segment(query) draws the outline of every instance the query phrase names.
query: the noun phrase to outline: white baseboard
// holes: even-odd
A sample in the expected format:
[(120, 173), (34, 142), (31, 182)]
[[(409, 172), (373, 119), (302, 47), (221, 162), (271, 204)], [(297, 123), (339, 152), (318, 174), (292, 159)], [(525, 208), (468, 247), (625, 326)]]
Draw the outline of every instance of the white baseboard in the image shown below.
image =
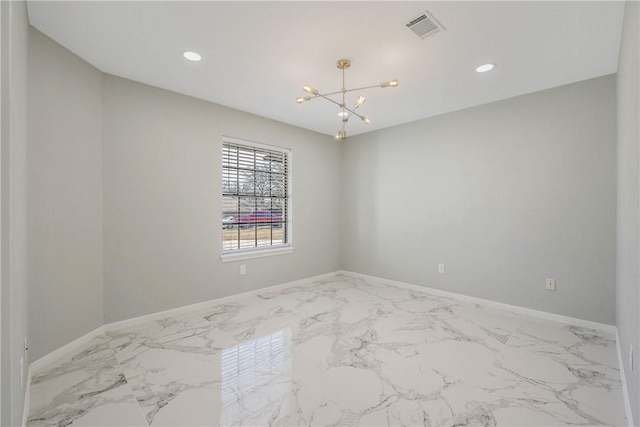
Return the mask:
[(106, 332), (122, 328), (133, 326), (154, 320), (208, 307), (240, 298), (258, 295), (267, 292), (271, 292), (290, 287), (302, 285), (316, 281), (334, 277), (339, 273), (337, 271), (325, 274), (319, 275), (282, 284), (267, 287), (229, 296), (167, 310), (111, 323), (105, 324), (95, 329), (67, 344), (53, 351), (31, 363), (28, 368), (26, 383), (26, 395), (23, 410), (23, 418), (22, 425), (25, 426), (27, 421), (29, 408), (29, 399), (30, 387), (32, 376), (65, 357), (80, 350), (88, 342)]
[(633, 425), (628, 395), (617, 334), (617, 330), (615, 326), (546, 312), (532, 309), (464, 295), (432, 288), (390, 280), (348, 271), (340, 270), (329, 273), (233, 295), (150, 314), (106, 324), (59, 348), (31, 363), (28, 368), (25, 403), (23, 414), (23, 427), (26, 423), (28, 415), (30, 383), (33, 375), (70, 354), (79, 350), (88, 342), (106, 332), (122, 328), (133, 326), (154, 320), (205, 308), (238, 299), (310, 283), (334, 277), (338, 275), (346, 275), (379, 283), (384, 283), (399, 287), (440, 296), (444, 296), (474, 304), (500, 309), (527, 316), (594, 329), (615, 334), (618, 345), (618, 353), (625, 400), (625, 408), (629, 425)]
[(636, 426), (633, 421), (633, 416), (631, 408), (630, 400), (628, 392), (626, 377), (622, 355), (621, 345), (618, 331), (616, 328), (616, 345), (617, 349), (618, 363), (620, 368), (620, 372), (623, 394), (625, 411), (627, 420), (627, 425), (630, 427)]
[(448, 297), (471, 303), (504, 310), (533, 317), (586, 327), (615, 334), (616, 330), (615, 326), (546, 312), (532, 309), (464, 295), (413, 284), (390, 280), (348, 271), (341, 270), (281, 284), (280, 284), (189, 305), (111, 323), (106, 324), (59, 348), (31, 363), (28, 369), (35, 373), (54, 362), (77, 350), (96, 337), (108, 331), (132, 326), (165, 317), (182, 314), (190, 311), (197, 310), (238, 299), (257, 295), (267, 292), (271, 292), (290, 287), (302, 285), (312, 282), (326, 279), (341, 274), (381, 283), (385, 283), (412, 290), (430, 293), (436, 295)]
[(258, 289), (189, 305), (115, 322), (105, 324), (67, 344), (53, 351), (31, 363), (29, 367), (29, 372), (37, 373), (53, 363), (58, 361), (66, 356), (79, 350), (88, 342), (102, 334), (114, 330), (134, 326), (154, 320), (162, 318), (189, 312), (228, 302), (240, 298), (244, 298), (291, 287), (302, 285), (316, 281), (334, 277), (338, 274), (337, 271), (325, 274), (319, 275), (303, 279)]
[(613, 334), (617, 331), (615, 326), (547, 312), (528, 308), (465, 295), (436, 289), (428, 287), (390, 280), (348, 271), (340, 271), (339, 274), (349, 275), (378, 283), (384, 283), (412, 290), (430, 293), (434, 295), (447, 297), (470, 303), (503, 310), (518, 314), (542, 319), (555, 321), (561, 323), (589, 328)]
[(22, 427), (26, 427), (28, 419), (29, 408), (30, 404), (30, 394), (32, 371), (31, 365), (28, 366), (27, 372), (24, 401), (22, 418), (21, 425)]
[(106, 331), (105, 326), (101, 326), (57, 349), (38, 359), (30, 364), (28, 372), (32, 372), (34, 375), (43, 369), (53, 364), (66, 356), (79, 350), (87, 343), (89, 342)]
[(319, 275), (286, 283), (280, 284), (232, 295), (176, 308), (111, 323), (104, 325), (107, 331), (133, 326), (143, 323), (162, 318), (181, 314), (196, 310), (205, 309), (212, 306), (217, 305), (236, 300), (239, 298), (244, 298), (296, 286), (307, 284), (312, 282), (334, 277), (339, 273), (337, 271), (325, 274)]

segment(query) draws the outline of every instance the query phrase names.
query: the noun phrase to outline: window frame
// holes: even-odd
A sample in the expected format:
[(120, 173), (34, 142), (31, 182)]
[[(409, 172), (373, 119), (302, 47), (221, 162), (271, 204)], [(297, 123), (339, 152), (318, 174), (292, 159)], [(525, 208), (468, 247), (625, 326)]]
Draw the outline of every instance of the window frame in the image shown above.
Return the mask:
[(220, 156), (219, 160), (220, 168), (220, 213), (224, 215), (223, 207), (224, 205), (224, 170), (222, 154), (224, 149), (224, 144), (230, 144), (242, 146), (259, 150), (264, 150), (280, 152), (287, 156), (287, 161), (286, 180), (287, 186), (285, 219), (286, 223), (285, 235), (287, 239), (286, 243), (259, 247), (255, 247), (240, 249), (228, 250), (224, 250), (223, 229), (220, 227), (220, 248), (221, 254), (220, 258), (222, 262), (229, 262), (249, 259), (288, 254), (294, 251), (293, 243), (292, 222), (292, 190), (293, 186), (292, 179), (292, 169), (293, 159), (292, 150), (289, 148), (223, 135), (219, 146), (220, 150)]

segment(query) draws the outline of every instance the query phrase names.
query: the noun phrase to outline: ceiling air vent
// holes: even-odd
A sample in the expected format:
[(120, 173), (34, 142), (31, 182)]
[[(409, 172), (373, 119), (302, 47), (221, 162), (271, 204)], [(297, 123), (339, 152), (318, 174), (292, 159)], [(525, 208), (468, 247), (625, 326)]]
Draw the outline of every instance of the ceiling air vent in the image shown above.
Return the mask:
[(435, 34), (441, 30), (446, 30), (446, 28), (439, 23), (428, 11), (426, 11), (405, 25), (418, 36), (423, 39), (424, 39)]

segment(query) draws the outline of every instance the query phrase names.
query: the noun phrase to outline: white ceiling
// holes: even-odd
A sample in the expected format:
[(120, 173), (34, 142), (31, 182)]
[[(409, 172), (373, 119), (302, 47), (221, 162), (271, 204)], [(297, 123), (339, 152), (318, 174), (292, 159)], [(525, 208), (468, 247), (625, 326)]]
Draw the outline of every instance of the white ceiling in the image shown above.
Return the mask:
[[(340, 89), (342, 78), (335, 61), (346, 57), (353, 62), (346, 76), (347, 88), (376, 84), (396, 78), (400, 83), (397, 88), (369, 89), (362, 112), (372, 119), (370, 126), (352, 118), (346, 132), (353, 135), (616, 72), (624, 7), (623, 1), (439, 2), (396, 1), (392, 2), (317, 2), (127, 1), (100, 2), (28, 1), (28, 11), (31, 24), (102, 71), (334, 136), (341, 125), (337, 107), (320, 98), (300, 105), (294, 99), (305, 94), (300, 87), (306, 82), (324, 93)], [(422, 41), (404, 25), (427, 9), (447, 29)], [(187, 49), (199, 52), (204, 58), (199, 64), (187, 61), (180, 54)], [(489, 62), (498, 64), (495, 70), (483, 74), (475, 73), (475, 66)]]

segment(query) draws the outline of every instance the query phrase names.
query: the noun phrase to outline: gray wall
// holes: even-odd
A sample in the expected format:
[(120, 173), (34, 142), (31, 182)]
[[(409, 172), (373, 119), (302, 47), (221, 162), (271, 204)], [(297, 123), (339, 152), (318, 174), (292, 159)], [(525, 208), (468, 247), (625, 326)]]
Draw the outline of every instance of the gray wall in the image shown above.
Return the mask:
[[(616, 189), (616, 133), (615, 76), (606, 76), (350, 138), (344, 143), (343, 252), (345, 268), (352, 271), (609, 324), (614, 324)], [(544, 286), (546, 277), (557, 279), (557, 292), (546, 291)], [(446, 264), (446, 274), (438, 274), (438, 263)]]
[(28, 22), (25, 1), (0, 2), (2, 52), (0, 73), (2, 98), (0, 124), (1, 128), (0, 167), (1, 172), (0, 181), (1, 236), (0, 259), (1, 338), (0, 342), (1, 354), (0, 388), (1, 398), (1, 424), (5, 426), (21, 424), (27, 361), (21, 378), (20, 373), (20, 359), (24, 356), (23, 341), (28, 335), (27, 304), (27, 249), (26, 205), (27, 73)]
[[(105, 238), (104, 291), (105, 322), (110, 322), (329, 272), (340, 269), (339, 239), (340, 145), (330, 137), (121, 78), (104, 75), (104, 234)], [(221, 230), (219, 220), (221, 212), (221, 135), (227, 135), (293, 149), (292, 185), (294, 253), (239, 262), (221, 263)], [(239, 264), (246, 264), (247, 275), (239, 276)]]
[[(626, 1), (620, 54), (619, 58), (617, 84), (617, 124), (618, 152), (617, 167), (618, 175), (617, 266), (616, 306), (616, 323), (618, 327), (622, 357), (634, 419), (637, 425), (640, 421), (639, 409), (640, 405), (640, 370), (638, 354), (640, 350), (640, 289), (639, 263), (640, 259), (640, 212), (639, 208), (640, 177), (639, 173), (640, 153), (640, 139), (639, 122), (640, 118), (639, 99), (640, 95), (639, 78), (640, 74), (639, 61), (639, 33), (640, 9), (638, 1)], [(631, 372), (628, 360), (629, 345), (633, 345), (635, 372)]]
[[(600, 322), (614, 323), (616, 159), (615, 150), (615, 77), (604, 77), (350, 138), (342, 145), (331, 138), (249, 114), (101, 73), (34, 30), (31, 37), (30, 98), (29, 208), (31, 280), (31, 324), (38, 357), (102, 324), (327, 272), (341, 268)], [(220, 139), (222, 134), (293, 148), (294, 254), (229, 263), (220, 262)], [(558, 280), (558, 292), (544, 291), (545, 276)], [(437, 274), (437, 263), (446, 263), (447, 273)], [(247, 275), (239, 276), (239, 264), (247, 264)]]
[(33, 356), (34, 360), (103, 324), (103, 244), (102, 231), (103, 215), (102, 192), (102, 73), (36, 30), (32, 28), (29, 41), (29, 106), (28, 215), (29, 273), (29, 316)]
[[(340, 146), (333, 138), (102, 73), (32, 28), (29, 50), (29, 163), (28, 200), (29, 204), (30, 322), (34, 360), (107, 322), (111, 322), (340, 269), (338, 202), (340, 191)], [(293, 238), (295, 253), (240, 262), (247, 265), (247, 275), (239, 276), (239, 262), (220, 262), (220, 147), (222, 134), (293, 148)]]

